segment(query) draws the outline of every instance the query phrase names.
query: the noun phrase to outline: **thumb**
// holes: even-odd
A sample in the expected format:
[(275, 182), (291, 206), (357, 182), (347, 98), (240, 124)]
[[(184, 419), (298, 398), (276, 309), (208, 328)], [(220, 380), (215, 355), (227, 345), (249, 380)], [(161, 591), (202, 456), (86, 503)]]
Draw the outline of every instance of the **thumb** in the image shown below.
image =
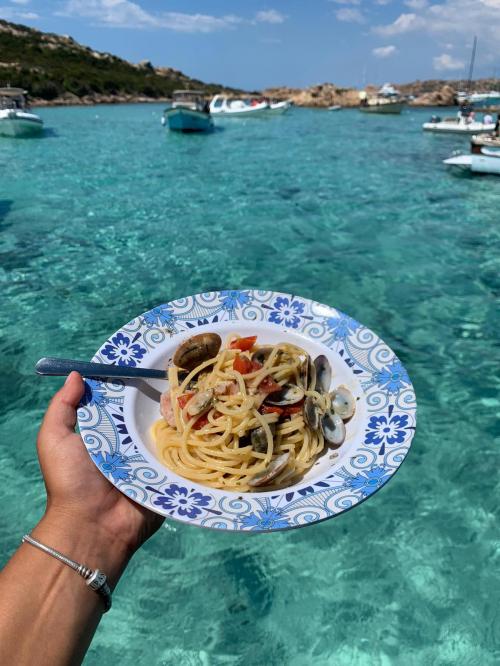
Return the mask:
[(74, 432), (76, 421), (76, 411), (81, 398), (84, 392), (84, 383), (81, 376), (76, 372), (72, 371), (67, 378), (65, 384), (53, 397), (45, 415), (40, 432), (40, 437), (48, 437), (60, 438)]

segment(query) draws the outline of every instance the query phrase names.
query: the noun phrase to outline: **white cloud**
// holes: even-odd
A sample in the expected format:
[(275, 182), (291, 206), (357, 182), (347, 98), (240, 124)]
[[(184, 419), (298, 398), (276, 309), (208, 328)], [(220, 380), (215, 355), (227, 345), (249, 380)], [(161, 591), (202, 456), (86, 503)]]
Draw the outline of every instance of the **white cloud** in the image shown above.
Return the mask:
[(21, 11), (18, 9), (10, 6), (0, 6), (0, 18), (10, 21), (30, 20), (34, 20), (40, 18), (38, 14), (34, 12), (26, 11)]
[(208, 33), (223, 29), (231, 28), (244, 20), (234, 15), (229, 15), (218, 17), (202, 14), (190, 14), (178, 12), (171, 12), (151, 13), (145, 10), (138, 4), (129, 0), (69, 0), (59, 15), (68, 16), (76, 16), (93, 19), (102, 25), (124, 28), (164, 28), (180, 32), (191, 33)]
[(426, 8), (428, 5), (428, 0), (404, 0), (404, 4), (408, 7), (415, 10), (420, 10)]
[(336, 18), (340, 21), (344, 22), (363, 23), (366, 21), (361, 11), (355, 8), (350, 8), (346, 7), (336, 11)]
[(287, 17), (276, 10), (271, 9), (257, 12), (255, 19), (258, 22), (274, 24), (279, 24), (284, 22)]
[(463, 61), (454, 58), (448, 54), (443, 54), (433, 58), (433, 63), (435, 71), (449, 71), (463, 69), (465, 65)]
[(414, 13), (410, 13), (406, 14), (402, 14), (391, 24), (383, 26), (376, 26), (373, 31), (384, 36), (391, 36), (405, 33), (422, 28), (425, 24), (425, 20), (421, 17)]
[(486, 60), (491, 54), (498, 54), (498, 43), (500, 39), (500, 0), (443, 0), (438, 3), (430, 4), (424, 0), (405, 0), (405, 4), (413, 10), (411, 13), (402, 13), (392, 24), (377, 26), (372, 30), (377, 34), (387, 36), (407, 33), (411, 31), (423, 31), (431, 35), (456, 43), (457, 36), (463, 39), (463, 45), (469, 42), (472, 35), (477, 34), (479, 38), (479, 50)]
[(386, 45), (388, 46), (374, 48), (372, 51), (373, 55), (379, 58), (386, 58), (393, 55), (398, 51), (394, 45)]

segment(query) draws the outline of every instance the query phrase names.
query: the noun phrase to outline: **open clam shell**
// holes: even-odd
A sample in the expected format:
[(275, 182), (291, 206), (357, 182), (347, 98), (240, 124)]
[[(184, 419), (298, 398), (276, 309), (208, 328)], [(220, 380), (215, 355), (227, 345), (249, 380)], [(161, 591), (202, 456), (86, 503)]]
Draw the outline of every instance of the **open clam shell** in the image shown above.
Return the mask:
[(332, 410), (330, 410), (322, 417), (320, 422), (323, 435), (327, 443), (335, 446), (339, 446), (344, 442), (346, 435), (346, 430), (345, 425), (341, 417)]
[(356, 400), (351, 392), (344, 386), (340, 386), (330, 393), (331, 402), (331, 406), (335, 413), (344, 420), (350, 419), (354, 415), (356, 407)]
[(270, 394), (266, 397), (266, 402), (272, 405), (281, 406), (291, 405), (300, 401), (304, 396), (304, 390), (296, 385), (287, 383), (282, 386), (281, 390)]
[(273, 460), (269, 464), (265, 470), (256, 475), (249, 481), (249, 485), (252, 487), (266, 486), (283, 471), (288, 463), (291, 454), (287, 452), (278, 456)]

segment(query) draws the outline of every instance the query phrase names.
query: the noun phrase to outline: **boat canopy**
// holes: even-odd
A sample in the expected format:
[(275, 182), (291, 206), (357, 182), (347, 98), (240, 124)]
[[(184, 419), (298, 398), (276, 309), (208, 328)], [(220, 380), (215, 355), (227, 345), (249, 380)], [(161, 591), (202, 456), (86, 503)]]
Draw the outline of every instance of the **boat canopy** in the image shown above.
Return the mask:
[(0, 96), (5, 97), (22, 97), (27, 95), (27, 91), (21, 88), (9, 87), (0, 88)]

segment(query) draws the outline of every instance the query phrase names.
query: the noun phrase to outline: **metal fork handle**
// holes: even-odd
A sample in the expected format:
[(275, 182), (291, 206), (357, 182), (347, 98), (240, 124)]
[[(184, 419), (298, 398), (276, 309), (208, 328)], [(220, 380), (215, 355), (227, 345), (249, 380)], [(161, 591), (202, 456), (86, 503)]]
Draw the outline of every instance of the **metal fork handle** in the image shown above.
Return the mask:
[(35, 368), (35, 372), (40, 375), (57, 376), (64, 376), (68, 375), (73, 371), (79, 372), (82, 376), (89, 377), (107, 377), (134, 378), (167, 379), (167, 372), (162, 370), (151, 369), (87, 362), (69, 359), (63, 359), (51, 357), (44, 357), (37, 362)]

